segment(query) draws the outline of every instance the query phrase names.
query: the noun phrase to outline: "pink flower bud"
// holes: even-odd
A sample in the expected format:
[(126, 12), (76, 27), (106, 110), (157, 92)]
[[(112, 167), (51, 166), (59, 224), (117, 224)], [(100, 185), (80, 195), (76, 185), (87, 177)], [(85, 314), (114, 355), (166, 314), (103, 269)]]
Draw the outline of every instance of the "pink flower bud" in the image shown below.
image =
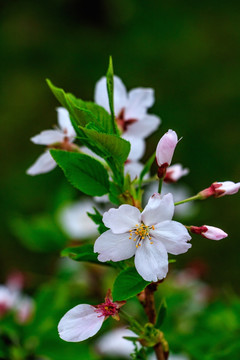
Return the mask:
[(231, 181), (226, 181), (224, 182), (214, 182), (210, 187), (203, 190), (199, 193), (201, 195), (202, 199), (205, 199), (211, 196), (213, 196), (217, 198), (226, 195), (231, 195), (237, 193), (240, 188), (240, 182), (236, 183), (235, 183)]
[(156, 160), (159, 167), (160, 167), (166, 163), (168, 167), (171, 163), (171, 162), (176, 145), (177, 145), (178, 139), (176, 132), (172, 130), (168, 130), (168, 132), (164, 134), (160, 140), (159, 140), (156, 151)]
[(229, 235), (222, 230), (216, 227), (205, 225), (204, 225), (200, 227), (192, 226), (190, 226), (190, 230), (192, 233), (199, 234), (206, 238), (213, 240), (220, 240), (228, 236)]
[(165, 182), (169, 183), (173, 182), (177, 182), (181, 177), (186, 175), (189, 173), (189, 169), (186, 168), (184, 169), (181, 164), (174, 164), (167, 169), (166, 174), (164, 180)]

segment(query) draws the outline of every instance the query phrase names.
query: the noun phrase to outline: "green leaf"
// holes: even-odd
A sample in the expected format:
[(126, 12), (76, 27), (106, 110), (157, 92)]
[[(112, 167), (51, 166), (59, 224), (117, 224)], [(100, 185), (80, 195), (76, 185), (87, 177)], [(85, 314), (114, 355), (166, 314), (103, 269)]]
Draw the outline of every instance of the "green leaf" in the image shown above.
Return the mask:
[(109, 65), (106, 76), (107, 82), (107, 90), (109, 102), (110, 112), (111, 110), (112, 123), (113, 129), (116, 134), (117, 132), (114, 110), (114, 74), (113, 67), (112, 58), (110, 55), (109, 61)]
[(69, 93), (65, 93), (64, 90), (53, 85), (49, 79), (46, 79), (47, 83), (53, 93), (59, 102), (68, 110), (72, 124), (77, 134), (80, 135), (78, 130), (78, 126), (82, 126), (84, 127), (91, 122), (95, 124), (99, 131), (107, 133), (114, 133), (110, 114), (102, 107), (92, 102), (86, 102), (80, 99), (76, 98), (73, 94)]
[(130, 267), (120, 272), (115, 281), (113, 287), (113, 295), (114, 301), (119, 301), (126, 300), (134, 296), (142, 291), (150, 282), (145, 281), (138, 273), (135, 268), (136, 267)]
[(67, 239), (55, 223), (53, 219), (44, 215), (40, 215), (31, 219), (17, 218), (12, 221), (10, 225), (14, 233), (25, 247), (33, 251), (40, 252), (52, 252), (57, 251), (65, 246)]
[(98, 210), (95, 207), (93, 208), (95, 212), (96, 213), (92, 214), (88, 212), (87, 213), (88, 216), (93, 220), (95, 224), (99, 225), (98, 228), (99, 233), (101, 234), (109, 229), (104, 225), (102, 218), (103, 217)]
[(88, 262), (99, 263), (98, 258), (97, 260), (98, 254), (94, 253), (93, 249), (93, 245), (89, 244), (85, 244), (85, 245), (78, 246), (65, 248), (61, 253), (61, 256), (65, 257), (69, 257), (74, 260), (77, 261), (84, 261)]
[(61, 150), (50, 150), (51, 154), (56, 162), (63, 170), (65, 175), (72, 185), (81, 191), (88, 195), (95, 196), (101, 196), (109, 192), (109, 185), (108, 174), (105, 168), (100, 162), (93, 158), (87, 155), (78, 153), (68, 152)]
[(85, 244), (85, 245), (78, 246), (65, 248), (61, 253), (61, 256), (66, 257), (68, 257), (76, 261), (83, 262), (89, 262), (101, 265), (106, 266), (118, 267), (118, 265), (111, 261), (105, 262), (100, 262), (98, 259), (98, 254), (94, 252), (93, 245), (89, 244)]
[(160, 305), (160, 307), (158, 313), (156, 322), (155, 327), (159, 329), (163, 323), (166, 316), (167, 310), (167, 305), (165, 299), (163, 299)]
[(124, 139), (121, 138), (116, 135), (112, 134), (104, 134), (92, 129), (83, 128), (81, 127), (82, 131), (88, 139), (89, 143), (89, 147), (93, 145), (93, 146), (98, 148), (97, 155), (101, 156), (107, 161), (112, 159), (118, 165), (122, 165), (127, 159), (128, 155), (130, 151), (130, 143)]

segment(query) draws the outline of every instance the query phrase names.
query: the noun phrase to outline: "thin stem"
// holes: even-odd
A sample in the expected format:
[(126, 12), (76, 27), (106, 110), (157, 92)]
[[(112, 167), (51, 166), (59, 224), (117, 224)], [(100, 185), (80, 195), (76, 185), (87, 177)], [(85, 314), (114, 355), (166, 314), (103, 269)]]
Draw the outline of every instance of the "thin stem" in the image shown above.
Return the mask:
[(160, 178), (159, 181), (158, 189), (158, 193), (161, 194), (162, 185), (163, 183), (163, 178)]
[(201, 200), (201, 195), (197, 194), (197, 195), (191, 197), (184, 200), (179, 201), (174, 204), (175, 206), (178, 205), (188, 202), (195, 200)]

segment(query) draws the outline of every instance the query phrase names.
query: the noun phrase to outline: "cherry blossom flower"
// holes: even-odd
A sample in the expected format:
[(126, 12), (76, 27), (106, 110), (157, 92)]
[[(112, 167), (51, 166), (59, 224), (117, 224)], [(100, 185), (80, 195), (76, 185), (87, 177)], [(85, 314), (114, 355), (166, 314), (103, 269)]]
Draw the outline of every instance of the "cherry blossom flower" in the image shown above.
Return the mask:
[(163, 178), (165, 176), (167, 167), (171, 164), (171, 163), (175, 148), (178, 142), (178, 138), (176, 132), (170, 129), (169, 131), (162, 136), (158, 143), (156, 150), (156, 161), (159, 168), (158, 170), (158, 174), (159, 178)]
[(35, 162), (27, 171), (27, 175), (36, 175), (49, 172), (54, 169), (57, 165), (55, 161), (52, 157), (49, 150), (51, 148), (57, 148), (62, 149), (70, 152), (73, 148), (72, 142), (73, 142), (76, 135), (75, 131), (71, 123), (68, 111), (61, 107), (57, 108), (58, 116), (58, 122), (59, 128), (51, 130), (44, 130), (39, 134), (31, 138), (31, 141), (36, 144), (43, 145), (47, 145), (47, 149)]
[(96, 241), (94, 247), (94, 252), (99, 253), (98, 259), (103, 262), (111, 260), (114, 261), (120, 261), (130, 258), (135, 255), (135, 265), (138, 272), (146, 281), (156, 281), (165, 278), (168, 271), (168, 253), (176, 255), (186, 252), (191, 246), (188, 242), (191, 238), (186, 229), (181, 223), (172, 220), (174, 209), (174, 204), (172, 194), (168, 194), (162, 197), (160, 194), (155, 193), (150, 198), (142, 214), (137, 207), (125, 204), (116, 209), (111, 209), (103, 214), (103, 223), (110, 229), (102, 234)]
[[(156, 130), (160, 124), (160, 118), (155, 115), (147, 114), (147, 110), (154, 104), (154, 91), (150, 88), (137, 88), (133, 89), (128, 93), (125, 86), (120, 78), (114, 75), (114, 109), (117, 123), (119, 128), (122, 133), (122, 137), (129, 141), (131, 144), (131, 150), (129, 155), (129, 159), (134, 161), (139, 159), (143, 156), (145, 149), (145, 144), (144, 139)], [(106, 83), (106, 77), (102, 77), (97, 83), (95, 88), (94, 101), (99, 105), (105, 108), (109, 113), (110, 111)]]
[(190, 230), (192, 233), (199, 234), (204, 237), (213, 240), (220, 240), (228, 236), (229, 235), (222, 230), (216, 227), (211, 226), (207, 225), (204, 225), (200, 227), (192, 226), (190, 226)]
[(213, 196), (217, 198), (226, 195), (230, 195), (234, 194), (238, 192), (240, 188), (240, 182), (236, 183), (235, 183), (231, 181), (227, 181), (223, 182), (214, 182), (210, 187), (203, 190), (198, 194), (201, 195), (202, 199), (205, 199), (211, 196)]
[[(124, 338), (125, 337), (129, 336), (134, 337), (136, 337), (136, 334), (127, 328), (121, 327), (122, 328), (117, 328), (107, 333), (100, 337), (96, 344), (96, 348), (101, 353), (99, 354), (112, 356), (129, 358), (131, 353), (134, 351), (134, 346), (132, 342)], [(139, 346), (137, 347), (140, 347), (140, 343)]]
[(87, 212), (93, 213), (93, 207), (95, 206), (94, 202), (89, 199), (83, 199), (79, 201), (68, 205), (62, 208), (58, 215), (59, 222), (64, 231), (70, 238), (75, 239), (84, 239), (94, 237), (98, 235), (97, 226), (87, 214)]
[(79, 342), (85, 340), (90, 337), (94, 336), (100, 329), (104, 321), (110, 316), (119, 321), (119, 311), (120, 307), (126, 303), (125, 301), (117, 302), (119, 301), (113, 302), (110, 289), (108, 291), (104, 303), (94, 306), (86, 304), (81, 304), (76, 306), (70, 310), (63, 316), (58, 325), (58, 330), (60, 338), (66, 341), (71, 342)]
[(166, 174), (164, 178), (164, 181), (168, 183), (175, 182), (177, 182), (181, 177), (186, 175), (189, 173), (189, 169), (185, 168), (183, 168), (181, 164), (175, 164), (167, 168)]
[[(162, 195), (166, 195), (167, 193), (171, 193), (175, 202), (181, 201), (181, 200), (189, 197), (192, 196), (192, 190), (185, 184), (179, 184), (167, 183), (163, 182), (161, 193)], [(197, 213), (199, 208), (197, 202), (187, 202), (176, 206), (174, 212), (175, 216), (182, 219), (189, 218), (196, 216)], [(145, 205), (152, 194), (158, 191), (158, 183), (155, 181), (146, 187), (143, 196), (143, 204)]]
[(15, 309), (16, 313), (16, 319), (18, 323), (23, 324), (27, 323), (30, 319), (31, 320), (34, 310), (34, 303), (32, 299), (28, 296), (23, 296), (17, 301)]
[(13, 309), (17, 299), (17, 293), (14, 291), (13, 291), (8, 287), (4, 285), (0, 285), (0, 318), (6, 314), (9, 310)]

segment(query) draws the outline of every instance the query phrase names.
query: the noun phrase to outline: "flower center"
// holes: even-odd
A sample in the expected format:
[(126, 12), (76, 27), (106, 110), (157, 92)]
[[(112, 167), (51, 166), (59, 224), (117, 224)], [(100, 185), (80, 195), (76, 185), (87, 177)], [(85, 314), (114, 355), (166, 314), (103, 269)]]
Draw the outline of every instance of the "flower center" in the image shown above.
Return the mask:
[(122, 133), (126, 132), (128, 128), (128, 126), (137, 121), (137, 119), (130, 119), (126, 120), (124, 116), (125, 115), (124, 112), (125, 114), (125, 109), (123, 108), (120, 112), (118, 116), (117, 115), (116, 120), (118, 127)]
[(109, 299), (106, 299), (105, 303), (100, 304), (96, 306), (95, 307), (95, 311), (101, 315), (98, 316), (105, 316), (103, 317), (113, 316), (117, 314), (118, 312), (118, 308), (117, 304), (113, 302)]
[(136, 241), (136, 247), (137, 249), (140, 245), (141, 247), (141, 243), (146, 237), (150, 242), (150, 244), (153, 244), (152, 240), (151, 242), (152, 237), (150, 235), (150, 229), (155, 230), (154, 225), (151, 226), (147, 226), (143, 223), (139, 224), (136, 224), (134, 228), (130, 230), (129, 231), (130, 234), (129, 239), (134, 239), (132, 240)]

